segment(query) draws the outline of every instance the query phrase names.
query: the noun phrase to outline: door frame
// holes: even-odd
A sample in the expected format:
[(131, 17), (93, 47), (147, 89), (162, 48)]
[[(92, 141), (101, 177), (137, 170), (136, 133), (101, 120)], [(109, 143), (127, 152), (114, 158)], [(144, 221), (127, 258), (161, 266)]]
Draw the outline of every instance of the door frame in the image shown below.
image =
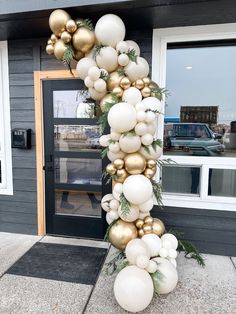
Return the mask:
[(43, 103), (43, 95), (42, 84), (43, 80), (56, 79), (74, 79), (78, 78), (77, 72), (74, 70), (72, 70), (73, 75), (67, 70), (52, 70), (48, 71), (34, 71), (34, 91), (35, 113), (35, 123), (36, 145), (36, 167), (37, 189), (37, 212), (38, 234), (40, 236), (44, 236), (46, 233), (46, 221), (45, 214), (46, 216), (45, 199), (45, 194), (44, 159), (44, 136)]

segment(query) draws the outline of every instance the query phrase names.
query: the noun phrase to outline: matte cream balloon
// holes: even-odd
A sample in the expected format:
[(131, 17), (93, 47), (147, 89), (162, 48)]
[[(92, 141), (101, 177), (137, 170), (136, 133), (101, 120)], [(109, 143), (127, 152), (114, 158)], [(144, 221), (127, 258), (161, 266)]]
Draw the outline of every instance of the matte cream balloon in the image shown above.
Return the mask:
[(147, 150), (146, 151), (145, 147), (141, 147), (139, 151), (139, 153), (143, 155), (145, 158), (149, 160), (150, 159), (155, 159), (155, 160), (159, 158), (162, 154), (162, 148), (160, 147), (159, 146), (154, 149), (151, 145), (146, 147), (149, 149)]
[(118, 200), (114, 199), (112, 200), (111, 200), (109, 205), (110, 205), (111, 210), (113, 210), (117, 211), (120, 205), (120, 202)]
[(126, 247), (125, 252), (126, 257), (130, 264), (131, 264), (135, 265), (137, 257), (140, 255), (144, 255), (150, 258), (150, 254), (149, 249), (146, 243), (140, 239), (133, 239), (128, 243)]
[(129, 46), (127, 42), (125, 41), (122, 41), (118, 42), (116, 46), (116, 50), (121, 53), (127, 53), (129, 48)]
[(162, 243), (161, 239), (156, 235), (154, 234), (147, 234), (143, 236), (142, 239), (146, 244), (148, 246), (150, 254), (151, 257), (155, 257), (158, 256), (159, 251), (161, 247)]
[(60, 36), (62, 32), (66, 29), (66, 23), (71, 19), (69, 14), (66, 11), (59, 9), (55, 10), (50, 14), (49, 20), (49, 24), (50, 28), (52, 31), (56, 36)]
[(116, 183), (113, 189), (114, 192), (121, 194), (123, 190), (123, 184), (120, 183)]
[(78, 62), (76, 68), (79, 78), (83, 79), (84, 80), (88, 75), (88, 71), (91, 67), (96, 66), (96, 62), (93, 59), (85, 57)]
[(161, 238), (162, 241), (167, 240), (169, 240), (172, 244), (172, 248), (176, 250), (178, 246), (178, 241), (176, 237), (172, 234), (171, 233), (168, 233), (164, 234)]
[(124, 195), (129, 202), (137, 205), (141, 204), (145, 202), (151, 198), (153, 193), (152, 185), (149, 179), (142, 175), (130, 175), (125, 181), (123, 185), (123, 191)]
[(141, 102), (142, 98), (141, 92), (137, 88), (133, 87), (130, 87), (124, 91), (122, 98), (122, 100), (132, 105), (136, 105), (137, 103)]
[(138, 256), (137, 256), (136, 260), (136, 264), (139, 268), (144, 269), (148, 266), (149, 262), (149, 260), (148, 256), (144, 255), (140, 255)]
[(136, 124), (135, 129), (135, 133), (140, 136), (142, 136), (146, 134), (147, 132), (147, 124), (143, 122), (140, 122)]
[(149, 65), (145, 59), (141, 57), (137, 57), (136, 63), (135, 61), (130, 61), (128, 65), (124, 68), (125, 72), (128, 77), (132, 82), (147, 76), (149, 73)]
[(96, 56), (96, 61), (99, 67), (102, 68), (103, 68), (109, 72), (112, 72), (117, 69), (118, 65), (118, 56), (117, 52), (114, 48), (110, 47), (102, 47), (99, 52)]
[(117, 15), (111, 14), (106, 14), (100, 18), (96, 24), (95, 28), (95, 32), (97, 40), (103, 45), (106, 46), (116, 47), (117, 43), (118, 43), (124, 39), (125, 35), (125, 26), (122, 20)]
[(136, 152), (140, 149), (141, 145), (141, 142), (140, 137), (135, 134), (131, 133), (127, 133), (129, 134), (121, 135), (121, 136), (119, 140), (119, 144), (122, 151), (126, 153), (132, 153)]
[(88, 73), (89, 78), (93, 81), (95, 81), (99, 79), (100, 77), (101, 72), (99, 68), (96, 66), (92, 66), (94, 67), (89, 68)]
[(139, 209), (142, 213), (143, 212), (147, 213), (151, 211), (154, 205), (154, 203), (153, 198), (150, 198), (150, 199), (143, 203), (139, 205)]
[(110, 201), (114, 199), (113, 195), (111, 194), (107, 194), (102, 198), (101, 202), (101, 206), (103, 209), (103, 210), (107, 212), (111, 210), (110, 205)]
[(94, 87), (96, 91), (101, 93), (105, 91), (106, 91), (106, 82), (102, 79), (100, 78), (94, 82)]
[(108, 159), (113, 162), (115, 160), (119, 158), (123, 159), (124, 158), (126, 154), (124, 152), (120, 151), (117, 153), (113, 153), (109, 151), (108, 150), (107, 155)]
[(131, 105), (126, 103), (118, 103), (114, 105), (113, 105), (110, 110), (108, 114), (108, 122), (111, 128), (115, 131), (119, 133), (127, 132), (128, 131), (133, 129), (136, 124), (136, 112), (135, 108)]
[(87, 88), (95, 87), (94, 86), (94, 81), (91, 80), (89, 76), (88, 76), (84, 79), (84, 83)]
[(141, 141), (143, 145), (148, 146), (152, 144), (153, 140), (153, 136), (151, 134), (147, 133), (145, 134), (141, 137)]
[(144, 99), (143, 98), (142, 102), (145, 107), (146, 111), (147, 109), (156, 111), (161, 112), (161, 107), (162, 107), (161, 103), (157, 98), (153, 97), (148, 97)]
[(118, 153), (120, 150), (120, 146), (118, 142), (114, 142), (113, 144), (113, 142), (109, 144), (109, 150), (113, 153)]
[(122, 206), (119, 207), (118, 212), (120, 218), (124, 221), (129, 222), (133, 222), (138, 219), (139, 215), (139, 208), (136, 206), (132, 204), (131, 204), (129, 208), (129, 212), (125, 212), (122, 210)]
[(138, 56), (140, 56), (140, 49), (138, 45), (135, 41), (131, 40), (127, 40), (125, 41), (128, 45), (128, 49), (130, 50), (134, 49), (135, 50), (135, 54)]
[(155, 273), (157, 270), (157, 263), (155, 261), (151, 260), (150, 259), (148, 266), (147, 265), (146, 270), (150, 273)]
[(73, 35), (72, 41), (73, 45), (73, 47), (77, 50), (79, 50), (85, 53), (91, 50), (95, 43), (95, 36), (94, 32), (85, 27), (81, 27), (77, 29)]
[(102, 147), (106, 147), (109, 146), (109, 142), (110, 138), (108, 135), (103, 135), (99, 138), (99, 142)]
[(119, 55), (118, 58), (118, 63), (120, 66), (124, 66), (128, 65), (128, 64), (130, 60), (127, 54), (123, 53)]
[(90, 97), (95, 100), (100, 100), (105, 96), (106, 92), (107, 91), (99, 92), (97, 91), (93, 88), (89, 88), (89, 91), (88, 89)]

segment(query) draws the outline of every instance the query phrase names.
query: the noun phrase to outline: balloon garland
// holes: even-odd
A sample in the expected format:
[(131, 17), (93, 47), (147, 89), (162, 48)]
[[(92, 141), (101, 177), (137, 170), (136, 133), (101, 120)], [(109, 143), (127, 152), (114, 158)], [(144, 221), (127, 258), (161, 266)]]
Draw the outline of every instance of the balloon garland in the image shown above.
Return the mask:
[(102, 113), (99, 120), (102, 134), (109, 125), (110, 129), (110, 134), (104, 134), (100, 138), (100, 144), (103, 148), (102, 156), (107, 155), (110, 162), (106, 167), (106, 174), (113, 180), (113, 193), (105, 195), (101, 202), (102, 209), (107, 212), (106, 217), (108, 225), (107, 236), (112, 245), (121, 251), (125, 251), (126, 264), (116, 277), (114, 285), (114, 296), (121, 307), (130, 312), (136, 312), (144, 310), (150, 303), (154, 293), (165, 294), (175, 289), (178, 279), (176, 264), (178, 241), (172, 233), (165, 233), (165, 226), (161, 220), (150, 216), (150, 212), (153, 207), (155, 198), (160, 204), (160, 185), (153, 179), (158, 165), (158, 160), (162, 153), (162, 145), (160, 140), (155, 138), (157, 124), (156, 120), (161, 111), (161, 103), (165, 90), (149, 79), (149, 63), (140, 54), (140, 49), (137, 43), (131, 40), (124, 40), (126, 31), (124, 23), (118, 16), (111, 14), (104, 15), (98, 20), (94, 30), (90, 20), (84, 19), (72, 20), (68, 13), (62, 10), (55, 10), (50, 15), (49, 24), (53, 33), (48, 41), (46, 51), (69, 66), (73, 58), (78, 61), (76, 68), (79, 77), (84, 81), (91, 98), (97, 101)]

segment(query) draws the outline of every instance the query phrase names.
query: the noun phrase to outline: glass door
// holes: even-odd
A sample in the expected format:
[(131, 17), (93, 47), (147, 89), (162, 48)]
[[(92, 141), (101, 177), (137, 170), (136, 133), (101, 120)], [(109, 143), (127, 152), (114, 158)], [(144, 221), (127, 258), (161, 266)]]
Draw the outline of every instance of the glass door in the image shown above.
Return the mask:
[(102, 163), (99, 142), (100, 133), (97, 118), (99, 114), (93, 100), (89, 99), (88, 93), (84, 89), (83, 81), (76, 79), (70, 79), (68, 80), (47, 80), (43, 82), (44, 122), (45, 156), (45, 185), (46, 189), (45, 193), (46, 209), (46, 232), (50, 234), (58, 234), (90, 238), (104, 238), (105, 223), (100, 204), (102, 193)]

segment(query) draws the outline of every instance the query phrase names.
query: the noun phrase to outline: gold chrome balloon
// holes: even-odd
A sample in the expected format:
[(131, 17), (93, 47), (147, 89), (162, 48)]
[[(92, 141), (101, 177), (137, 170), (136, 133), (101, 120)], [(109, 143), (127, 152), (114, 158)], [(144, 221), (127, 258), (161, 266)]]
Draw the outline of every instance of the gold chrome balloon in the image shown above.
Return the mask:
[(126, 222), (120, 219), (112, 225), (109, 231), (108, 237), (111, 244), (116, 248), (123, 251), (130, 240), (137, 238), (138, 234), (137, 228), (135, 227), (134, 223), (130, 222)]
[(151, 81), (150, 78), (146, 77), (142, 79), (146, 87), (147, 86), (149, 85)]
[(165, 228), (164, 224), (161, 220), (157, 218), (153, 218), (152, 229), (153, 233), (159, 236), (160, 236), (165, 232)]
[(143, 171), (145, 172), (143, 173), (146, 177), (150, 179), (155, 175), (156, 171), (156, 169), (153, 169), (147, 168)]
[(150, 224), (151, 226), (154, 220), (151, 216), (148, 216), (144, 218), (144, 223), (146, 224)]
[(145, 85), (142, 79), (139, 79), (135, 81), (134, 87), (135, 87), (139, 89), (143, 89)]
[(128, 174), (125, 169), (119, 169), (118, 171), (117, 169), (115, 182), (122, 183), (123, 183), (128, 176)]
[(69, 33), (73, 33), (77, 30), (77, 26), (74, 20), (70, 19), (72, 20), (68, 20), (66, 24), (66, 29)]
[(69, 14), (65, 11), (60, 9), (57, 9), (52, 12), (49, 18), (49, 24), (50, 28), (52, 31), (56, 36), (60, 36), (63, 31), (64, 31), (66, 27), (66, 23), (71, 19)]
[(106, 172), (111, 175), (114, 175), (115, 174), (117, 170), (116, 169), (112, 163), (111, 163), (107, 165), (106, 168)]
[(80, 18), (77, 18), (75, 21), (76, 24), (78, 28), (80, 27), (84, 24), (84, 20)]
[(124, 160), (119, 158), (113, 161), (113, 163), (114, 167), (119, 170), (123, 168), (124, 166)]
[(138, 232), (138, 237), (141, 238), (146, 234), (144, 232), (143, 229), (139, 229)]
[(64, 55), (65, 49), (66, 51), (66, 46), (62, 39), (59, 39), (55, 44), (54, 49), (54, 54), (55, 56), (58, 60), (62, 60)]
[(141, 91), (141, 93), (144, 98), (149, 97), (150, 97), (151, 93), (151, 89), (147, 86), (145, 86)]
[(120, 87), (116, 87), (111, 91), (115, 94), (116, 94), (117, 97), (122, 97), (123, 93), (123, 89)]
[(50, 38), (53, 44), (55, 44), (58, 39), (56, 35), (54, 34), (52, 34)]
[(147, 162), (147, 168), (154, 169), (152, 168), (156, 168), (156, 161), (152, 159), (148, 159), (150, 160), (147, 160), (146, 164)]
[(136, 227), (139, 229), (141, 229), (143, 227), (144, 223), (145, 222), (141, 219), (137, 219), (135, 222)]
[(91, 50), (94, 45), (95, 41), (95, 36), (94, 32), (84, 27), (81, 27), (77, 29), (77, 30), (73, 35), (72, 42), (75, 49), (78, 50), (83, 51), (81, 52), (85, 53)]
[(61, 38), (65, 44), (69, 43), (71, 41), (72, 37), (70, 33), (66, 31), (63, 31), (61, 35)]
[(75, 51), (73, 58), (77, 61), (78, 61), (84, 57), (84, 55), (81, 51), (77, 50), (79, 51)]
[(144, 157), (141, 154), (137, 153), (130, 153), (132, 154), (128, 154), (124, 159), (125, 163), (125, 168), (128, 173), (133, 175), (142, 173), (145, 169), (146, 165), (146, 161)]
[(120, 87), (125, 90), (131, 86), (131, 83), (128, 77), (123, 77), (120, 81)]
[(106, 107), (106, 103), (112, 104), (115, 103), (114, 98), (112, 94), (109, 93), (107, 94), (101, 99), (100, 104), (99, 103), (102, 112), (104, 112), (106, 108), (104, 107)]
[(49, 45), (53, 45), (53, 43), (51, 39), (48, 39), (47, 44)]
[(142, 231), (143, 229), (144, 234), (147, 234), (152, 233), (153, 229), (151, 225), (146, 223), (143, 225)]
[(119, 74), (117, 71), (115, 71), (109, 74), (109, 79), (107, 81), (107, 88), (110, 92), (111, 91), (115, 88), (120, 86), (119, 85), (121, 81), (121, 80), (124, 76)]
[(54, 54), (54, 49), (53, 45), (48, 45), (47, 44), (46, 49), (47, 54), (52, 55)]

